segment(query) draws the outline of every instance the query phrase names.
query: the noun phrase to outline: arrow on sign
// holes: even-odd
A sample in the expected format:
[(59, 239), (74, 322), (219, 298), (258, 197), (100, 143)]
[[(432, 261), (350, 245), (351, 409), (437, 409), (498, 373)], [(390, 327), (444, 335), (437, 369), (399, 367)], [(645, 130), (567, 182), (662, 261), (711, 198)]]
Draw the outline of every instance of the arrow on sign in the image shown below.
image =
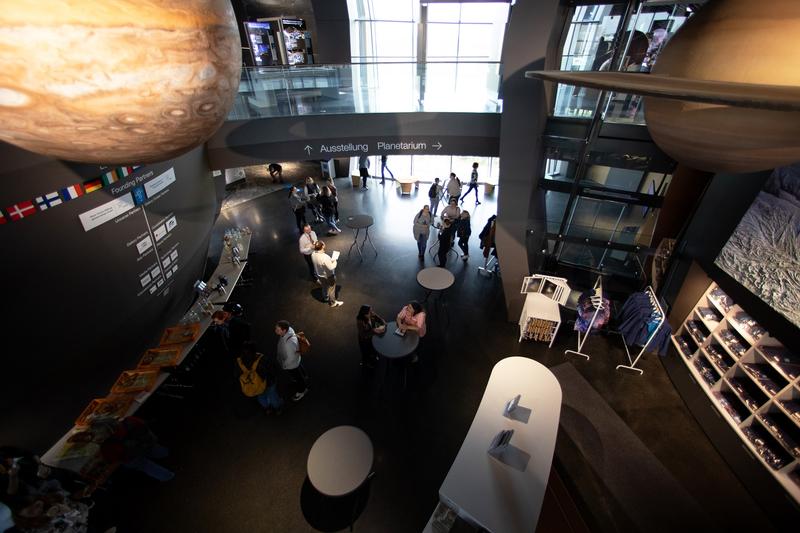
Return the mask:
[(438, 140), (437, 143), (433, 144), (432, 146), (437, 149), (437, 151), (441, 149), (442, 147), (442, 145)]
[(304, 149), (307, 153), (309, 155), (310, 155), (312, 148), (310, 145), (306, 145)]

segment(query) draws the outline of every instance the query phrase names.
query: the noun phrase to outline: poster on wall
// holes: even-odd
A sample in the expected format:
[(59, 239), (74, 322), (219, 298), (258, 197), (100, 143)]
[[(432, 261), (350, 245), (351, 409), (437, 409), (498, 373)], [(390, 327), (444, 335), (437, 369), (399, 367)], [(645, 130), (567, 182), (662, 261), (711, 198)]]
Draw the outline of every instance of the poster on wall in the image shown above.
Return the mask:
[(715, 264), (750, 291), (784, 316), (796, 326), (800, 326), (800, 163), (776, 169), (768, 179), (716, 259)]

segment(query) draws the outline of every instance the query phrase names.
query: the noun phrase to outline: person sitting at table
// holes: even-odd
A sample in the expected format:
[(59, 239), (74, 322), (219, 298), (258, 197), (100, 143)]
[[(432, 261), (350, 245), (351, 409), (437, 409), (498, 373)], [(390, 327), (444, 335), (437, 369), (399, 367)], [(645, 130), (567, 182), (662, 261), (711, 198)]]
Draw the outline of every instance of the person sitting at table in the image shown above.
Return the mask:
[(373, 368), (378, 357), (372, 342), (372, 337), (376, 334), (381, 334), (385, 332), (386, 328), (386, 321), (374, 312), (371, 306), (367, 305), (362, 305), (356, 318), (357, 322), (358, 336), (359, 345), (362, 357), (361, 365), (369, 369)]
[[(423, 340), (426, 334), (426, 313), (422, 305), (416, 301), (412, 301), (401, 309), (396, 318), (396, 322), (401, 332), (412, 331), (416, 332), (419, 337), (419, 342), (417, 352), (420, 353), (422, 348)], [(416, 353), (411, 362), (415, 362), (419, 359)]]
[(453, 221), (457, 220), (460, 216), (461, 210), (458, 206), (458, 199), (451, 199), (448, 206), (443, 209), (441, 215), (442, 220), (449, 220)]
[(454, 239), (456, 226), (452, 223), (450, 219), (444, 219), (443, 226), (438, 235), (439, 243), (439, 247), (437, 256), (438, 258), (438, 265), (441, 267), (445, 267), (447, 260), (447, 256), (452, 248)]

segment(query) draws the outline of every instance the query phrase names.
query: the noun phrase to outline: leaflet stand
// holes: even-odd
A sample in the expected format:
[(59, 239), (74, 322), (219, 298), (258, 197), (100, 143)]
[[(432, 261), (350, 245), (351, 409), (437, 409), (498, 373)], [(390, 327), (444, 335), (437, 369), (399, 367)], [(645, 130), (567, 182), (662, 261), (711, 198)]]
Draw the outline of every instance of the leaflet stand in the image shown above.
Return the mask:
[(595, 305), (595, 311), (589, 324), (587, 330), (582, 336), (580, 330), (578, 330), (578, 346), (577, 351), (573, 350), (567, 350), (563, 353), (566, 354), (571, 353), (585, 357), (588, 361), (591, 357), (581, 351), (592, 330), (593, 325), (599, 312), (599, 311), (603, 309), (602, 297), (603, 299), (602, 280), (602, 276), (599, 276), (593, 288), (593, 298), (597, 298), (597, 305)]
[(616, 370), (622, 368), (639, 372), (640, 376), (643, 374), (643, 370), (636, 367), (636, 365), (649, 345), (665, 322), (666, 318), (664, 311), (659, 302), (651, 286), (647, 286), (645, 291), (650, 297), (654, 310), (657, 310), (661, 317), (656, 328), (652, 332), (643, 346), (637, 355), (635, 359), (632, 359), (625, 337), (621, 334), (626, 353), (630, 365), (617, 365)]

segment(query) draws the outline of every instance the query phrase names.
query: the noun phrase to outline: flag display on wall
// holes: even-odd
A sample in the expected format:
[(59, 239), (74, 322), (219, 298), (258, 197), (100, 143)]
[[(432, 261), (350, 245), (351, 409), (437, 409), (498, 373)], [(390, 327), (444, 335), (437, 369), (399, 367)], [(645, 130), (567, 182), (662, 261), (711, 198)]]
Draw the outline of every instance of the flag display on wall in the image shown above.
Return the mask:
[[(77, 183), (61, 189), (38, 196), (31, 200), (22, 201), (7, 208), (5, 213), (0, 212), (0, 224), (5, 224), (10, 221), (16, 221), (30, 216), (38, 211), (43, 211), (97, 190), (101, 189), (129, 176), (144, 165), (134, 165), (132, 166), (116, 167), (91, 180), (82, 183)], [(146, 197), (143, 188), (140, 194), (142, 203)]]
[(36, 209), (31, 201), (25, 201), (15, 204), (7, 208), (7, 211), (12, 221), (15, 221), (26, 217), (36, 213)]
[(96, 179), (86, 182), (84, 182), (83, 187), (86, 194), (102, 189), (103, 184), (101, 179)]
[(119, 179), (116, 172), (112, 170), (103, 174), (101, 178), (103, 185), (107, 186), (115, 182)]
[(42, 196), (36, 198), (35, 201), (40, 211), (41, 210), (45, 210), (52, 207), (62, 204), (62, 201), (57, 191), (53, 191), (55, 192), (48, 193)]
[(75, 184), (68, 187), (61, 189), (60, 192), (62, 197), (65, 201), (69, 201), (79, 197), (84, 194), (80, 184)]

